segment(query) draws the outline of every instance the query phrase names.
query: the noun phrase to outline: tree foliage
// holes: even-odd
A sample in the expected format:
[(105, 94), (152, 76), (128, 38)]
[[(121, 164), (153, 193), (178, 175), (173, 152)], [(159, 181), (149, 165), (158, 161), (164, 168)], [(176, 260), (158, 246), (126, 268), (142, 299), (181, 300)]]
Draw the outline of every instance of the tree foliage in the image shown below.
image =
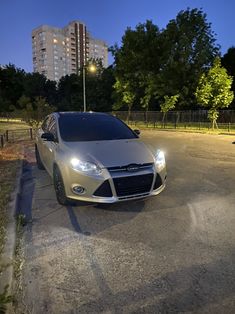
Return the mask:
[(24, 82), (26, 75), (26, 74), (23, 70), (19, 69), (18, 69), (12, 64), (10, 64), (0, 68), (0, 112), (7, 111), (8, 111), (11, 106), (16, 106), (18, 100), (21, 96), (24, 91)]
[(165, 121), (165, 117), (168, 111), (173, 110), (175, 107), (175, 105), (179, 97), (179, 94), (171, 96), (169, 96), (165, 95), (164, 97), (164, 101), (161, 105), (160, 103), (161, 112), (163, 112), (163, 117), (162, 121), (164, 122)]
[(163, 52), (162, 56), (161, 69), (158, 76), (157, 88), (159, 96), (180, 94), (179, 101), (179, 108), (188, 108), (190, 105), (191, 109), (195, 103), (193, 96), (199, 79), (204, 70), (208, 68), (212, 63), (216, 55), (218, 55), (219, 47), (215, 45), (215, 39), (214, 34), (211, 28), (211, 24), (207, 22), (206, 15), (202, 10), (197, 9), (187, 10), (179, 12), (175, 19), (171, 20), (168, 24), (166, 28), (162, 33)]
[(217, 123), (216, 123), (218, 116), (218, 109), (227, 108), (231, 103), (234, 97), (234, 95), (231, 89), (232, 81), (232, 77), (227, 74), (226, 69), (221, 66), (220, 58), (217, 57), (214, 62), (212, 67), (209, 69), (208, 73), (204, 73), (201, 77), (195, 94), (198, 102), (205, 107), (209, 107), (208, 117), (212, 123), (213, 130)]
[[(235, 74), (235, 47), (230, 47), (228, 50), (221, 59), (221, 63), (223, 67), (227, 70), (228, 74), (232, 76), (233, 77), (233, 81), (231, 89), (235, 94), (235, 78), (234, 80)], [(231, 105), (232, 108), (235, 109), (235, 99), (234, 99)]]
[(120, 108), (120, 106), (127, 105), (128, 111), (128, 115), (127, 120), (129, 120), (132, 106), (133, 106), (135, 95), (131, 88), (131, 86), (128, 82), (125, 84), (124, 84), (120, 81), (118, 79), (114, 85), (114, 87), (115, 89), (120, 96), (121, 100), (121, 102), (116, 102), (116, 103), (113, 108), (114, 109), (116, 110)]
[(234, 76), (235, 76), (235, 47), (230, 47), (228, 50), (221, 59), (221, 63), (224, 68), (226, 68), (227, 71), (229, 75)]
[(10, 64), (0, 68), (0, 112), (5, 113), (17, 109), (21, 109), (21, 103), (24, 99), (24, 97), (22, 101), (21, 96), (29, 98), (32, 103), (35, 99), (35, 97), (40, 97), (45, 98), (48, 104), (52, 106), (55, 106), (57, 102), (57, 95), (56, 82), (46, 79), (46, 77), (38, 73), (27, 73), (11, 64)]
[[(56, 108), (62, 111), (70, 110), (73, 111), (83, 111), (83, 87), (82, 70), (78, 75), (73, 74), (62, 77), (58, 83), (54, 81), (48, 80), (45, 76), (38, 73), (26, 73), (22, 70), (10, 64), (10, 65), (4, 67), (0, 67), (0, 113), (5, 114), (18, 111), (25, 108), (25, 101), (31, 111), (29, 103), (33, 106), (32, 110), (35, 109), (35, 99), (38, 97), (45, 100), (46, 104), (52, 108)], [(91, 73), (86, 70), (86, 86), (87, 110), (105, 111), (112, 111), (113, 100), (112, 96), (113, 92), (113, 86), (115, 82), (112, 66), (106, 69), (103, 68), (100, 60), (91, 60), (89, 61), (96, 64), (96, 73)]]
[[(211, 24), (207, 22), (206, 15), (202, 10), (196, 9), (189, 9), (179, 12), (176, 18), (172, 20), (167, 24), (166, 28), (160, 31), (159, 28), (150, 21), (142, 24), (138, 24), (134, 30), (128, 28), (123, 36), (121, 46), (114, 46), (111, 50), (114, 56), (115, 62), (115, 79), (124, 85), (129, 84), (135, 96), (135, 109), (139, 103), (146, 110), (151, 104), (154, 109), (158, 108), (158, 103), (162, 101), (165, 95), (174, 95), (179, 94), (178, 108), (192, 108), (195, 104), (195, 99), (193, 96), (199, 79), (204, 70), (208, 68), (212, 63), (215, 57), (219, 52), (219, 48), (215, 43), (215, 37), (211, 28)], [(120, 93), (121, 89), (119, 87), (116, 93)]]
[(23, 96), (22, 96), (19, 101), (19, 102), (22, 107), (22, 108), (19, 112), (19, 117), (20, 117), (27, 123), (34, 128), (37, 128), (41, 122), (47, 115), (56, 110), (56, 108), (52, 106), (51, 106), (47, 103), (45, 98), (39, 96), (35, 98), (33, 102), (30, 101), (30, 98)]
[[(121, 47), (116, 46), (110, 47), (115, 59), (115, 76), (117, 84), (113, 85), (117, 94), (115, 107), (121, 107), (121, 105), (117, 104), (119, 100), (127, 97), (127, 91), (132, 94), (132, 102), (135, 98), (135, 105), (142, 103), (143, 108), (147, 108), (150, 101), (152, 89), (148, 89), (147, 78), (155, 73), (159, 68), (160, 63), (159, 62), (160, 49), (159, 44), (159, 36), (160, 32), (158, 27), (152, 23), (152, 21), (147, 20), (146, 23), (138, 24), (134, 30), (128, 27), (122, 39), (122, 43)], [(144, 95), (147, 90), (148, 95)], [(121, 94), (125, 93), (125, 95)]]

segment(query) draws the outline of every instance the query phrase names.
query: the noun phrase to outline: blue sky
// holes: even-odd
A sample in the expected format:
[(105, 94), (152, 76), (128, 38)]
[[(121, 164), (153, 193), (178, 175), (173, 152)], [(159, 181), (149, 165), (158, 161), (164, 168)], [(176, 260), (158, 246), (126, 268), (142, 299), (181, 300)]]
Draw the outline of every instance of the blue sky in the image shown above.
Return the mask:
[[(73, 20), (79, 20), (86, 23), (88, 29), (94, 37), (105, 40), (110, 47), (115, 43), (120, 43), (123, 35), (128, 26), (134, 28), (138, 23), (142, 23), (149, 19), (159, 26), (160, 29), (165, 28), (170, 19), (174, 19), (179, 11), (189, 8), (202, 8), (207, 15), (208, 22), (211, 22), (213, 31), (217, 34), (217, 43), (221, 45), (222, 55), (226, 52), (229, 47), (235, 45), (235, 20), (234, 16), (235, 8), (235, 0), (229, 0), (219, 1), (213, 0), (166, 0), (162, 1), (154, 0), (119, 0), (115, 1), (109, 0), (39, 0), (0, 0), (0, 64), (5, 64), (12, 63), (28, 72), (32, 72), (32, 60), (31, 33), (32, 29), (40, 25), (45, 24), (57, 27), (63, 27)], [(108, 59), (112, 64), (112, 58)]]

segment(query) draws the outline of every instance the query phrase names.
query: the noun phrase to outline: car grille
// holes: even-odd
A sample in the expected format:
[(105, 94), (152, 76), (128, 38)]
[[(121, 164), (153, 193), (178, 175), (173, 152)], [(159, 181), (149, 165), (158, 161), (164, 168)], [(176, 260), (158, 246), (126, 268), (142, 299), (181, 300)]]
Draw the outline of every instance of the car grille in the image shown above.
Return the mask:
[(110, 167), (107, 168), (111, 174), (112, 173), (123, 172), (123, 171), (130, 172), (130, 170), (128, 170), (128, 167), (131, 166), (135, 166), (136, 168), (136, 170), (134, 171), (138, 171), (152, 169), (153, 163), (146, 163), (144, 164), (134, 164), (122, 166)]
[(113, 196), (112, 193), (110, 185), (108, 180), (107, 180), (103, 182), (97, 189), (94, 194), (94, 196), (105, 197), (111, 197)]
[(120, 197), (124, 196), (142, 194), (150, 192), (150, 190), (152, 186), (153, 179), (153, 175), (151, 172), (150, 174), (138, 175), (134, 176), (122, 177), (113, 178), (113, 180), (115, 187), (117, 196)]

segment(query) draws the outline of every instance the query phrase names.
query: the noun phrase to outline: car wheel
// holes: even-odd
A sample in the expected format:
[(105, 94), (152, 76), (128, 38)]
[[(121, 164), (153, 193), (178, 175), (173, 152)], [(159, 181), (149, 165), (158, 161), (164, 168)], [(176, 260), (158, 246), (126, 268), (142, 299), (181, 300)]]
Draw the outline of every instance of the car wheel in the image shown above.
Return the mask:
[(56, 166), (54, 167), (53, 176), (53, 181), (55, 190), (58, 203), (62, 205), (69, 205), (69, 202), (67, 197), (66, 196), (63, 179), (60, 172), (59, 168)]
[(38, 169), (42, 170), (46, 169), (45, 168), (41, 160), (40, 155), (36, 144), (35, 147), (35, 153), (36, 161)]

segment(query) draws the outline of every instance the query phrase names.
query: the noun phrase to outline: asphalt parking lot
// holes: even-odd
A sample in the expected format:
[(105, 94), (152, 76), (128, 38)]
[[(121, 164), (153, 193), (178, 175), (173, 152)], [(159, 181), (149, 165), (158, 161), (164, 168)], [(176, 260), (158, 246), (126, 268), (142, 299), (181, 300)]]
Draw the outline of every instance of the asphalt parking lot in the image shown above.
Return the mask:
[(146, 143), (157, 144), (166, 154), (168, 173), (167, 188), (159, 195), (149, 199), (130, 202), (125, 202), (105, 207), (86, 204), (66, 208), (56, 202), (52, 181), (45, 171), (38, 170), (32, 161), (24, 169), (24, 181), (21, 205), (28, 222), (25, 228), (23, 244), (25, 262), (23, 268), (22, 285), (23, 289), (17, 300), (16, 313), (45, 313), (221, 313), (235, 313), (235, 145), (231, 144), (235, 140), (233, 136), (192, 134), (157, 131), (145, 131), (141, 137)]

